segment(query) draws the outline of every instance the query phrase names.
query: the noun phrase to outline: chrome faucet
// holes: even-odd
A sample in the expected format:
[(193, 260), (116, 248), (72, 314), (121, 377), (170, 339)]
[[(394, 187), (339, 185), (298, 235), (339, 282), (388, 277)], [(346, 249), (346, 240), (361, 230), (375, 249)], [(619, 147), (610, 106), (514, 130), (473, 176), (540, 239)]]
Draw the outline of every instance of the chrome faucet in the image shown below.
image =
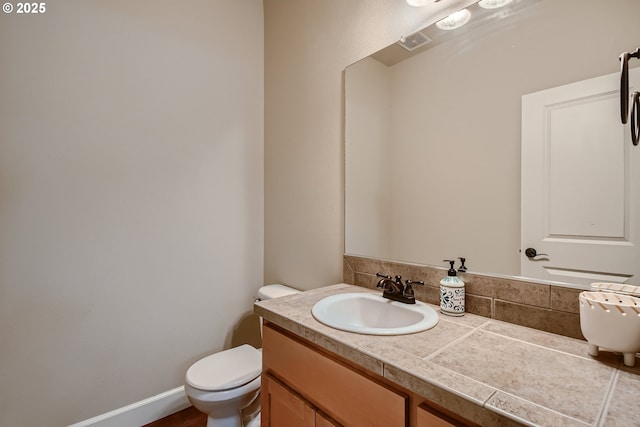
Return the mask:
[(377, 288), (383, 288), (383, 297), (391, 300), (413, 305), (416, 302), (412, 285), (416, 284), (420, 285), (424, 285), (424, 281), (418, 281), (406, 280), (404, 284), (400, 275), (395, 276), (395, 282), (391, 276), (378, 273), (375, 275), (382, 278), (377, 284)]

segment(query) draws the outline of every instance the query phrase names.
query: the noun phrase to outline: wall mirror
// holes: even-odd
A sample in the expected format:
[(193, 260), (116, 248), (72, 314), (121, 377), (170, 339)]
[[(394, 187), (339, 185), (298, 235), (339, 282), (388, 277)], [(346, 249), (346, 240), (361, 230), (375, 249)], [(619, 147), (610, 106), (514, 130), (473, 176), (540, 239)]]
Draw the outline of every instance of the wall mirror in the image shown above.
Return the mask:
[[(405, 39), (408, 44), (432, 40), (410, 51), (395, 43), (345, 69), (345, 139), (346, 143), (345, 254), (441, 266), (445, 258), (466, 257), (469, 271), (546, 280), (567, 286), (586, 287), (590, 282), (611, 281), (638, 284), (639, 251), (613, 252), (596, 257), (615, 261), (614, 266), (597, 267), (583, 255), (581, 247), (601, 247), (604, 241), (617, 248), (639, 247), (640, 231), (634, 217), (640, 218), (640, 150), (629, 142), (628, 127), (619, 120), (619, 54), (640, 47), (640, 3), (636, 0), (513, 0), (500, 9), (485, 9), (472, 4), (470, 21), (461, 29), (446, 31), (432, 25)], [(522, 242), (522, 219), (539, 204), (546, 216), (538, 220), (545, 230), (544, 243)], [(532, 178), (543, 183), (544, 199), (524, 200), (523, 172), (545, 169), (545, 175)], [(549, 161), (543, 167), (531, 162), (535, 156), (523, 147), (523, 134), (539, 134), (551, 141), (532, 142), (534, 146), (545, 146), (541, 155)], [(557, 261), (564, 252), (581, 259), (576, 267), (567, 268)], [(567, 239), (577, 241), (578, 250), (552, 246)], [(545, 256), (527, 257), (524, 252), (529, 245)], [(558, 101), (552, 96), (578, 90), (577, 95)], [(590, 88), (603, 82), (607, 86), (591, 94)], [(527, 271), (526, 263), (540, 268), (541, 273)], [(640, 60), (628, 63), (638, 75)], [(565, 147), (572, 137), (583, 142)], [(591, 215), (596, 210), (602, 211), (601, 217)], [(613, 222), (600, 228), (602, 220)]]

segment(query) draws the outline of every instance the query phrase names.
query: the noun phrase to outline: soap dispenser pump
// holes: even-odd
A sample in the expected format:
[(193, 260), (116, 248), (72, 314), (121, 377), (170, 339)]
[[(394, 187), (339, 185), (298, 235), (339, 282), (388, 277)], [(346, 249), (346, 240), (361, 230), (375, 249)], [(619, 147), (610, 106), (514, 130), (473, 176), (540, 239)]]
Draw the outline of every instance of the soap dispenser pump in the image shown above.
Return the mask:
[(442, 261), (451, 264), (447, 274), (440, 282), (440, 298), (441, 312), (444, 314), (454, 316), (462, 316), (465, 312), (465, 284), (457, 275), (457, 273), (454, 267), (455, 260), (446, 260)]

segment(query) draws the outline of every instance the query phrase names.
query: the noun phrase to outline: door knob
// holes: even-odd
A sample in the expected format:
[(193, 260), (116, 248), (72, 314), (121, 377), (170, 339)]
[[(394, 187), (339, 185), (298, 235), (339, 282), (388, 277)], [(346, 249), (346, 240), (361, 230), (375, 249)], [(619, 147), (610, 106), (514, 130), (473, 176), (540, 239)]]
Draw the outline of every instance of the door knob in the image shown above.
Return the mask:
[(535, 248), (527, 248), (525, 251), (525, 255), (529, 258), (534, 258), (538, 256), (548, 256), (548, 254), (538, 254)]

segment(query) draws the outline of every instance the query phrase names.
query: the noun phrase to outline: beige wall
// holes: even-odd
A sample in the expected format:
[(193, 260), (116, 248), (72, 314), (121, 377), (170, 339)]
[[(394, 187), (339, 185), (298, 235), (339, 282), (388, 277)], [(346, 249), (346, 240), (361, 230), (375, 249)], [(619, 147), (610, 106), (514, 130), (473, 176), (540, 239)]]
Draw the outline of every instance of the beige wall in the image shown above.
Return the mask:
[(390, 188), (390, 175), (395, 174), (389, 162), (391, 153), (390, 122), (391, 108), (390, 75), (389, 68), (375, 59), (366, 58), (348, 67), (345, 71), (345, 92), (349, 96), (345, 103), (345, 142), (345, 159), (349, 166), (345, 168), (345, 252), (356, 254), (374, 254), (382, 258), (392, 258), (391, 247), (388, 242), (392, 241), (390, 219), (392, 211)]
[(340, 282), (342, 277), (343, 222), (343, 71), (346, 66), (411, 33), (471, 1), (453, 0), (430, 4), (422, 8), (410, 7), (404, 0), (264, 0), (265, 24), (265, 281), (279, 282), (304, 289)]
[[(520, 276), (520, 167), (521, 99), (524, 94), (610, 73), (617, 73), (620, 66), (617, 57), (622, 50), (632, 50), (640, 33), (635, 21), (640, 12), (640, 2), (633, 0), (598, 1), (594, 0), (547, 0), (535, 2), (508, 19), (492, 22), (461, 37), (436, 46), (389, 68), (372, 59), (387, 70), (390, 83), (390, 113), (388, 119), (393, 150), (385, 153), (387, 167), (382, 170), (369, 160), (376, 155), (371, 135), (361, 142), (350, 137), (381, 127), (378, 120), (369, 120), (359, 127), (352, 116), (346, 119), (348, 160), (347, 185), (366, 179), (369, 188), (348, 193), (347, 205), (359, 203), (365, 213), (347, 221), (347, 253), (441, 266), (444, 258), (466, 256), (473, 271)], [(377, 181), (370, 176), (372, 169), (392, 182), (390, 186), (391, 224), (382, 228), (390, 237), (382, 244), (367, 241), (379, 231), (368, 222), (378, 210), (355, 198), (365, 195), (371, 200)], [(371, 98), (385, 83), (369, 83), (371, 72), (363, 73), (365, 60), (347, 69), (347, 113), (352, 103), (360, 110), (362, 101), (354, 96), (368, 96), (367, 104), (372, 108)], [(366, 167), (359, 165), (360, 157), (366, 157)], [(352, 228), (358, 229), (358, 236), (350, 233)], [(591, 38), (590, 44), (579, 42)]]
[(254, 292), (263, 282), (263, 16), (261, 1), (75, 1), (48, 2), (44, 16), (0, 15), (0, 426), (59, 426), (79, 421), (181, 385), (186, 368), (198, 358), (231, 344), (243, 317), (251, 311)]

